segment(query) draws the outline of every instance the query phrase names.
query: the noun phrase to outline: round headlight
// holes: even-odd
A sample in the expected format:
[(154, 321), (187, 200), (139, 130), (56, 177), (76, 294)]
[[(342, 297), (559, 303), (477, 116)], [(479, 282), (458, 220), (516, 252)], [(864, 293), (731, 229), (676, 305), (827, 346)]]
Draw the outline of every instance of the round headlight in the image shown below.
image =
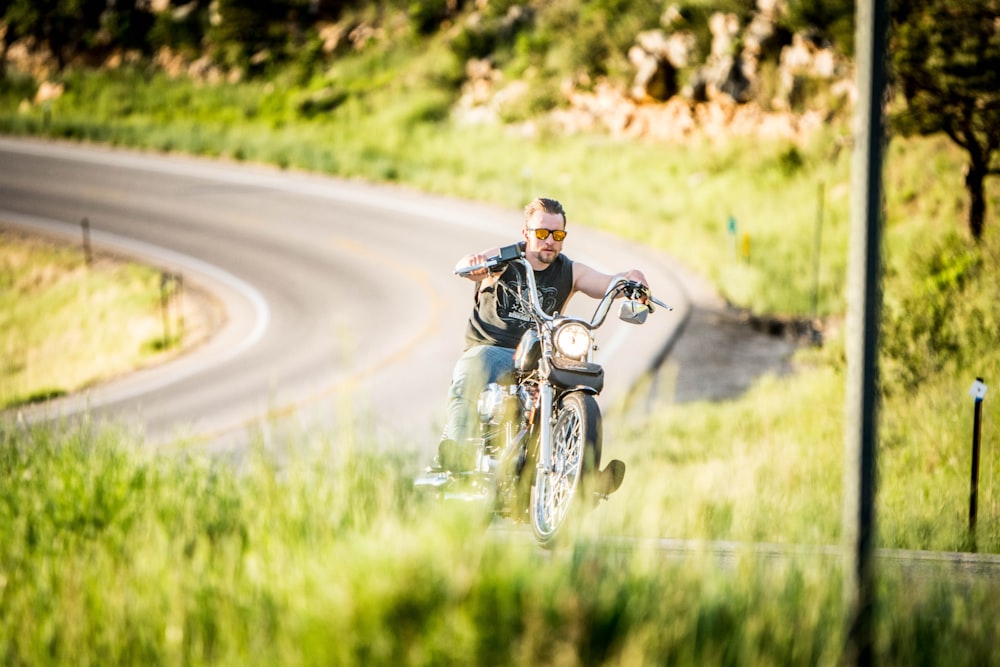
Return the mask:
[(561, 326), (555, 334), (554, 342), (557, 352), (563, 356), (581, 360), (586, 359), (591, 346), (591, 336), (589, 330), (580, 323), (572, 322)]

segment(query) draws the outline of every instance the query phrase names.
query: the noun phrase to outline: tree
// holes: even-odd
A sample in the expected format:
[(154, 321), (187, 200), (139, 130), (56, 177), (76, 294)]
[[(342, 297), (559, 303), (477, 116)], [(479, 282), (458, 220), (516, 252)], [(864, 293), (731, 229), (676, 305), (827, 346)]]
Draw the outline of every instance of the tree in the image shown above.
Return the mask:
[(931, 135), (942, 131), (969, 154), (964, 181), (970, 198), (968, 225), (973, 239), (980, 240), (983, 231), (986, 209), (984, 181), (987, 176), (1000, 174), (1000, 0), (894, 0), (891, 16), (890, 46), (895, 82), (905, 98), (905, 108), (893, 115), (894, 126), (904, 134)]
[(108, 5), (108, 0), (10, 0), (2, 5), (3, 13), (2, 19), (7, 25), (7, 42), (11, 43), (19, 38), (31, 38), (37, 44), (44, 44), (56, 60), (61, 71), (73, 57), (95, 47), (100, 32), (102, 16)]

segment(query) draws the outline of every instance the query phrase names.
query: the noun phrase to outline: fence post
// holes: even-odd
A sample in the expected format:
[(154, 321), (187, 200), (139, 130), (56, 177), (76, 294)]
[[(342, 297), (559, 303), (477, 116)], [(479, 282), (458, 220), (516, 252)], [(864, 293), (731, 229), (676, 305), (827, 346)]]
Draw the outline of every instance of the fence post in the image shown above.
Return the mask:
[(160, 288), (162, 321), (163, 327), (163, 337), (162, 341), (163, 349), (167, 349), (170, 345), (170, 337), (168, 303), (168, 284), (170, 277), (166, 271), (161, 272)]
[(90, 225), (88, 217), (84, 217), (81, 222), (83, 241), (83, 247), (85, 262), (88, 267), (92, 265), (92, 255), (90, 239)]
[(176, 293), (175, 306), (175, 319), (177, 331), (178, 344), (182, 343), (185, 333), (184, 304), (183, 300), (184, 294), (183, 276), (180, 272), (174, 275)]
[(973, 551), (977, 550), (975, 535), (977, 520), (978, 486), (980, 459), (981, 426), (982, 416), (982, 403), (986, 393), (987, 387), (982, 378), (976, 378), (968, 394), (974, 398), (974, 415), (972, 453), (969, 511), (969, 533)]

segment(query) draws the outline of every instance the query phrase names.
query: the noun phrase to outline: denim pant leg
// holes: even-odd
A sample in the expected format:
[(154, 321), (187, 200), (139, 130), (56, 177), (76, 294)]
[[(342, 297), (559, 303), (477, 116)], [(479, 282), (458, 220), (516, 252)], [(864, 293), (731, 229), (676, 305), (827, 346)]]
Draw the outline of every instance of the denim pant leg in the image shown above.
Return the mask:
[(503, 375), (513, 372), (514, 366), (513, 358), (514, 350), (510, 348), (482, 345), (469, 348), (457, 361), (454, 368), (452, 382), (447, 401), (447, 423), (441, 438), (460, 441), (474, 435), (470, 425), (475, 423), (478, 399), (483, 389), (491, 382), (495, 382)]

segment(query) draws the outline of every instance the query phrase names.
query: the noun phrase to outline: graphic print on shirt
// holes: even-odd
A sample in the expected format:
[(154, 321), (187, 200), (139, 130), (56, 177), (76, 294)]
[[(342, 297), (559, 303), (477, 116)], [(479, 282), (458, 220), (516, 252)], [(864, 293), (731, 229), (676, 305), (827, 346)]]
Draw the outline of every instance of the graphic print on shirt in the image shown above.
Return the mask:
[[(523, 303), (517, 298), (516, 287), (512, 290), (503, 289), (497, 290), (497, 313), (504, 321), (516, 320), (524, 322), (532, 320)], [(558, 289), (553, 286), (538, 286), (539, 300), (545, 312), (550, 314), (554, 312), (557, 306)]]

